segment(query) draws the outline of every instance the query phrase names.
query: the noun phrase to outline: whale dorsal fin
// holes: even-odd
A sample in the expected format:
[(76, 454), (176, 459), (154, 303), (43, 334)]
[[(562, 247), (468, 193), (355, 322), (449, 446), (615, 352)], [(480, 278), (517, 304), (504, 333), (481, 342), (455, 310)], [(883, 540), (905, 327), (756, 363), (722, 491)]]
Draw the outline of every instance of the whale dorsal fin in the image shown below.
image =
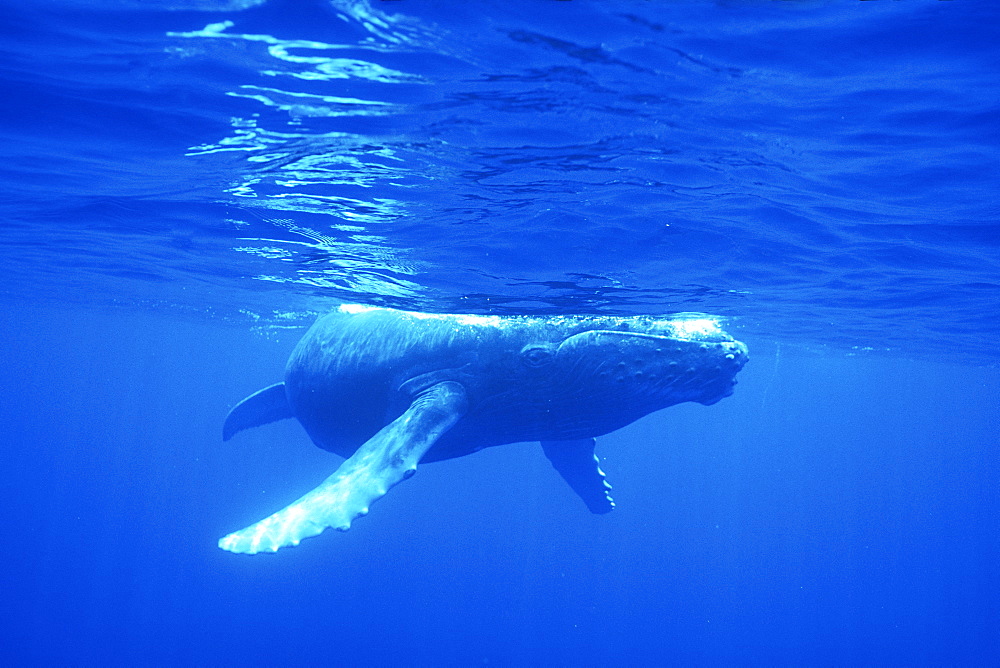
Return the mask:
[(323, 483), (288, 506), (251, 526), (228, 535), (219, 541), (220, 548), (233, 552), (253, 554), (298, 545), (302, 539), (317, 535), (329, 527), (343, 531), (349, 528), (353, 520), (368, 513), (371, 504), (386, 494), (388, 490), (414, 473), (418, 462), (430, 448), (467, 410), (466, 390), (456, 382), (442, 382), (427, 389), (417, 397), (403, 414), (368, 440), (330, 476)]
[(595, 438), (559, 441), (541, 441), (543, 451), (554, 467), (584, 502), (592, 513), (603, 514), (612, 511), (615, 505), (610, 495), (611, 486), (605, 479), (605, 474), (600, 468), (598, 459), (594, 453)]
[(257, 392), (245, 398), (230, 411), (223, 426), (223, 440), (227, 441), (234, 435), (243, 430), (280, 420), (295, 417), (287, 400), (284, 383), (276, 383)]

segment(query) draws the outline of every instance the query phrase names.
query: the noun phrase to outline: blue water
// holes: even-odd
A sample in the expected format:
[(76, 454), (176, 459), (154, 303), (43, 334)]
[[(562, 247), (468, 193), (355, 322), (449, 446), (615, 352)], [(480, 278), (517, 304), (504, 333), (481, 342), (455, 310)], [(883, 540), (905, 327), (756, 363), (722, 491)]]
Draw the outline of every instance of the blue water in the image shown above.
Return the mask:
[[(0, 576), (0, 658), (10, 665), (995, 665), (1000, 662), (1000, 323), (1000, 9), (990, 2), (420, 2), (196, 0), (37, 0), (0, 6), (0, 252), (0, 425), (5, 557)], [(718, 317), (752, 352), (734, 395), (711, 407), (678, 405), (598, 440), (618, 507), (610, 516), (590, 516), (533, 445), (513, 445), (422, 467), (344, 535), (332, 532), (271, 556), (243, 557), (220, 551), (216, 539), (287, 504), (329, 474), (340, 460), (314, 447), (294, 422), (271, 424), (221, 443), (221, 421), (238, 399), (278, 380), (291, 349), (314, 317), (345, 301), (440, 312), (559, 314), (707, 313)]]

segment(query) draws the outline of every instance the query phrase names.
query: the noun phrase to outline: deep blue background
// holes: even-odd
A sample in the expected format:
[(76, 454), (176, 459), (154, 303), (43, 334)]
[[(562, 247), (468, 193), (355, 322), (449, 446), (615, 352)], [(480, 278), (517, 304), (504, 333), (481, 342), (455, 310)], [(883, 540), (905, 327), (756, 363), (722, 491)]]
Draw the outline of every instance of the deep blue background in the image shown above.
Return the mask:
[(737, 394), (715, 406), (680, 405), (600, 440), (618, 507), (611, 516), (590, 516), (533, 445), (510, 446), (424, 467), (346, 534), (332, 532), (275, 555), (240, 557), (216, 549), (216, 538), (288, 503), (327, 474), (337, 458), (312, 446), (295, 423), (275, 423), (224, 445), (217, 439), (222, 417), (234, 398), (276, 379), (295, 335), (272, 341), (229, 327), (146, 314), (25, 307), (6, 330), (2, 417), (8, 446), (3, 449), (5, 532), (4, 657), (19, 664), (217, 664), (250, 663), (585, 665), (660, 663), (987, 665), (996, 659), (999, 581), (996, 574), (998, 491), (996, 370), (870, 358), (798, 356), (763, 348), (743, 373)]
[[(731, 3), (691, 2), (246, 2), (42, 0), (3, 4), (0, 25), (0, 418), (4, 559), (0, 574), (0, 660), (13, 665), (994, 665), (1000, 662), (1000, 379), (997, 314), (1000, 310), (998, 10), (988, 2)], [(610, 516), (590, 516), (533, 444), (513, 445), (422, 467), (345, 534), (331, 532), (274, 555), (242, 557), (218, 550), (217, 538), (271, 513), (323, 480), (338, 463), (291, 422), (269, 425), (221, 443), (221, 421), (240, 398), (279, 379), (288, 354), (312, 318), (344, 300), (436, 311), (554, 314), (699, 311), (719, 315), (752, 352), (734, 395), (711, 407), (678, 405), (598, 440), (618, 508)]]

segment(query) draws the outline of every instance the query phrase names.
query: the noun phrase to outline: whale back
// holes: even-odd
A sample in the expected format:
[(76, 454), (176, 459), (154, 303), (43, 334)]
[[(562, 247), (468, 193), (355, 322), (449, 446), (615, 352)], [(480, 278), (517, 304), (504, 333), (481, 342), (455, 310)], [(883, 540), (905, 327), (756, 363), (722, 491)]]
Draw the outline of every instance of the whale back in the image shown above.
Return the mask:
[[(405, 410), (411, 398), (401, 387), (415, 377), (472, 364), (480, 358), (480, 352), (501, 338), (501, 319), (470, 316), (461, 321), (453, 316), (437, 316), (366, 307), (342, 308), (318, 319), (295, 348), (287, 364), (285, 384), (289, 402), (295, 414), (317, 445), (347, 457), (362, 443)], [(478, 321), (478, 326), (469, 326), (472, 320)]]

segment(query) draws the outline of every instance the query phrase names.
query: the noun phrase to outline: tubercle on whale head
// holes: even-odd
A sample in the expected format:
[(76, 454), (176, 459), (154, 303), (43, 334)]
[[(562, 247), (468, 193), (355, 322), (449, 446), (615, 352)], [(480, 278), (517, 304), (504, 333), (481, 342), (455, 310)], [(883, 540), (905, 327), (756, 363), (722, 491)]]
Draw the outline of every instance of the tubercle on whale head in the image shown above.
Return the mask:
[(706, 406), (711, 405), (733, 394), (734, 388), (737, 383), (736, 375), (743, 367), (749, 359), (747, 346), (739, 341), (733, 340), (719, 343), (719, 363), (715, 368), (717, 375), (716, 382), (706, 384), (704, 397), (696, 400)]
[[(674, 336), (671, 327), (656, 323), (662, 334), (615, 330), (590, 330), (570, 336), (559, 344), (551, 360), (545, 360), (556, 383), (571, 386), (589, 386), (595, 394), (604, 396), (606, 401), (616, 403), (634, 402), (659, 408), (686, 401), (711, 404), (732, 393), (735, 377), (747, 360), (747, 347), (718, 329), (697, 330), (687, 338)], [(523, 362), (525, 353), (540, 353), (527, 347), (522, 352)]]

